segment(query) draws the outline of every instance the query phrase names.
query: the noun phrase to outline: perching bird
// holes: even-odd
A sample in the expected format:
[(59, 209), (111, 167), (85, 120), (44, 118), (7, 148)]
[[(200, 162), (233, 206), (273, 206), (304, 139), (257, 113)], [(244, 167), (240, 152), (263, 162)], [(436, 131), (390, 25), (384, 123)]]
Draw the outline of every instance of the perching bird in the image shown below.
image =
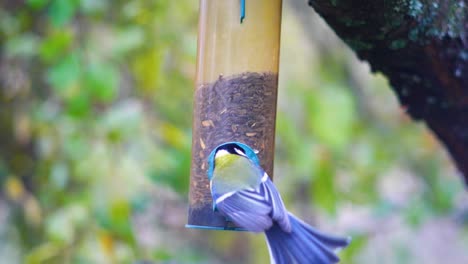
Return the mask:
[(282, 264), (296, 263), (301, 264), (326, 264), (339, 262), (339, 258), (335, 254), (334, 250), (348, 246), (350, 238), (335, 237), (322, 233), (310, 226), (287, 211), (276, 188), (266, 173), (261, 167), (259, 160), (254, 150), (247, 145), (237, 142), (229, 142), (217, 146), (211, 153), (208, 159), (209, 166), (208, 175), (213, 202), (213, 208), (240, 227), (250, 232), (265, 232), (270, 255), (271, 263)]

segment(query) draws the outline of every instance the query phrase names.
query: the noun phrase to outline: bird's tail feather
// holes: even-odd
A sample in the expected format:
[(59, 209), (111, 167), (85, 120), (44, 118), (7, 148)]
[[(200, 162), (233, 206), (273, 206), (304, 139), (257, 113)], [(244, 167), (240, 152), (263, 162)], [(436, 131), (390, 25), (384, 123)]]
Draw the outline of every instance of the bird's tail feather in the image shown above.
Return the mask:
[(301, 264), (305, 263), (324, 264), (337, 263), (339, 260), (334, 251), (340, 248), (347, 246), (350, 242), (350, 238), (345, 238), (332, 236), (322, 233), (299, 219), (293, 215), (289, 213), (289, 219), (291, 223), (292, 231), (289, 233), (283, 231), (279, 225), (275, 224), (265, 232), (272, 262), (276, 264), (285, 264), (294, 263)]

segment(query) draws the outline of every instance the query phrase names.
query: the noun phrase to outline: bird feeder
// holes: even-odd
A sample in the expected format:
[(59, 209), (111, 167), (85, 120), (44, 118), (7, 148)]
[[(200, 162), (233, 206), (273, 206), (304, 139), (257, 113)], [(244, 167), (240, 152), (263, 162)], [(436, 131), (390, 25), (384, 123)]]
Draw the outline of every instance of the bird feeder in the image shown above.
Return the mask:
[(188, 222), (187, 227), (211, 229), (236, 229), (236, 227), (213, 209), (207, 172), (208, 165), (207, 160), (210, 153), (217, 145), (230, 141), (236, 141), (247, 144), (257, 151), (262, 166), (271, 177), (273, 173), (274, 147), (279, 57), (281, 14), (282, 0), (200, 0), (198, 48), (196, 82), (194, 97), (192, 157), (190, 183)]

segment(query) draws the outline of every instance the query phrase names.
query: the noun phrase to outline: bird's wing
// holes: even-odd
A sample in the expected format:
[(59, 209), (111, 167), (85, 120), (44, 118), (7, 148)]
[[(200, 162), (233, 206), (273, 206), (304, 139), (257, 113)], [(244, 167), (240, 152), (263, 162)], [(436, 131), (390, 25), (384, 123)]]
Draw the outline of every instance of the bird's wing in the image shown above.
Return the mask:
[(261, 194), (271, 206), (272, 210), (271, 215), (272, 217), (286, 233), (291, 231), (291, 226), (289, 220), (288, 213), (283, 202), (281, 197), (278, 191), (275, 186), (265, 172), (265, 175), (262, 179), (261, 188)]
[(284, 204), (276, 188), (265, 172), (260, 185), (256, 188), (250, 188), (225, 194), (224, 196), (221, 196), (215, 201), (217, 209), (238, 225), (252, 232), (262, 232), (270, 228), (275, 220), (285, 232), (291, 232), (291, 227)]
[(249, 190), (238, 191), (229, 196), (224, 199), (218, 199), (216, 202), (216, 209), (223, 214), (239, 226), (253, 232), (261, 232), (271, 227), (273, 223), (270, 214), (271, 210), (271, 206), (260, 193), (252, 189), (247, 189)]

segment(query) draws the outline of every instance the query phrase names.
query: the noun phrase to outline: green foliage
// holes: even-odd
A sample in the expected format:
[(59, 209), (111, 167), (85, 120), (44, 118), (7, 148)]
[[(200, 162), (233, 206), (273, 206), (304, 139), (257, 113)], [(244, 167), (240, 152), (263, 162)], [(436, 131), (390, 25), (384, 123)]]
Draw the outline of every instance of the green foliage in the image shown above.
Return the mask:
[(48, 0), (28, 0), (26, 1), (27, 5), (36, 10), (43, 8), (48, 2)]
[(57, 61), (60, 57), (64, 55), (71, 45), (73, 40), (73, 35), (71, 31), (65, 30), (56, 30), (58, 31), (51, 32), (49, 36), (45, 37), (40, 46), (40, 51), (39, 55), (42, 60), (47, 63), (51, 63)]
[(84, 82), (83, 86), (86, 87), (89, 92), (91, 97), (95, 98), (95, 102), (104, 102), (102, 103), (111, 102), (115, 97), (117, 92), (118, 84), (118, 72), (114, 67), (109, 64), (91, 64), (86, 70), (84, 74)]
[[(187, 42), (178, 40), (188, 33), (190, 39), (196, 39), (193, 23), (197, 19), (195, 4), (189, 1), (166, 3), (140, 0), (130, 1), (91, 1), (87, 0), (57, 1), (29, 0), (15, 14), (0, 10), (0, 36), (7, 38), (2, 50), (10, 59), (25, 59), (32, 70), (26, 76), (32, 88), (30, 113), (35, 144), (37, 148), (37, 174), (30, 189), (26, 189), (22, 181), (17, 180), (12, 167), (0, 157), (2, 172), (1, 186), (12, 198), (22, 202), (23, 197), (37, 197), (36, 207), (20, 202), (19, 210), (25, 212), (11, 215), (18, 218), (32, 217), (37, 210), (38, 225), (34, 227), (15, 225), (16, 220), (12, 218), (10, 228), (25, 230), (24, 241), (16, 240), (24, 255), (17, 262), (34, 263), (100, 263), (104, 262), (129, 263), (141, 251), (136, 248), (135, 232), (132, 226), (132, 213), (147, 207), (149, 196), (140, 188), (164, 182), (183, 196), (187, 195), (190, 160), (191, 116), (186, 114), (186, 105), (191, 105), (192, 71), (181, 72), (181, 68), (192, 67), (195, 58), (194, 47), (187, 48)], [(170, 22), (178, 12), (176, 23)], [(27, 234), (32, 228), (40, 231)], [(28, 236), (37, 236), (32, 241)], [(193, 40), (189, 45), (197, 45)]]
[(339, 87), (331, 85), (329, 86), (325, 86), (318, 91), (317, 93), (307, 96), (306, 103), (308, 107), (306, 114), (311, 120), (309, 128), (318, 138), (318, 139), (334, 149), (343, 149), (348, 144), (353, 131), (353, 126), (355, 123), (354, 103), (348, 91)]
[(367, 236), (358, 234), (353, 234), (352, 242), (349, 247), (345, 250), (341, 256), (342, 257), (342, 261), (345, 263), (351, 262), (352, 259), (356, 257), (366, 244), (368, 240)]
[(5, 51), (9, 56), (14, 57), (29, 57), (34, 55), (37, 53), (38, 37), (30, 33), (25, 33), (9, 39), (6, 43), (5, 47)]
[(319, 160), (315, 163), (316, 167), (314, 171), (314, 176), (311, 182), (311, 186), (310, 187), (312, 194), (311, 204), (317, 204), (325, 209), (330, 213), (336, 213), (337, 196), (334, 176), (335, 172), (330, 155), (326, 153), (321, 153)]
[(67, 25), (73, 17), (77, 8), (78, 0), (71, 0), (67, 1), (53, 0), (50, 5), (48, 9), (48, 14), (50, 23), (55, 27), (62, 27)]
[(47, 79), (50, 84), (56, 91), (60, 97), (67, 98), (73, 97), (77, 93), (79, 93), (78, 88), (79, 88), (78, 83), (80, 79), (80, 70), (81, 70), (79, 58), (79, 53), (71, 53), (64, 57), (60, 58), (56, 64), (50, 67), (48, 74)]

